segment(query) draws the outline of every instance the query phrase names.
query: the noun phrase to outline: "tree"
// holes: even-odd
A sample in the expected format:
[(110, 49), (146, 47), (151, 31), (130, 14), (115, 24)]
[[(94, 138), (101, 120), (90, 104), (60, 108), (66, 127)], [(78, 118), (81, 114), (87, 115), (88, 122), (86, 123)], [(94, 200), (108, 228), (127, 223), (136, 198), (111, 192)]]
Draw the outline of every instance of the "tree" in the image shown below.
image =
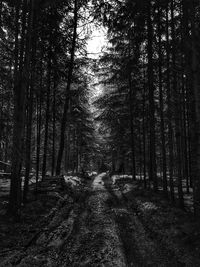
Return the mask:
[(56, 173), (58, 175), (60, 174), (61, 168), (61, 164), (63, 155), (64, 145), (64, 139), (65, 135), (66, 123), (67, 113), (69, 105), (69, 96), (71, 85), (73, 72), (74, 64), (75, 51), (76, 47), (77, 35), (78, 15), (78, 0), (75, 0), (74, 5), (74, 21), (73, 36), (71, 48), (70, 65), (69, 63), (68, 76), (67, 85), (65, 95), (65, 101), (64, 108), (61, 125), (60, 138), (60, 142), (57, 160)]
[[(20, 2), (16, 4), (15, 11), (15, 21), (16, 25), (15, 32), (15, 70), (14, 93), (14, 116), (13, 139), (13, 155), (12, 162), (11, 185), (10, 190), (9, 211), (17, 217), (20, 215), (21, 197), (21, 179), (20, 174), (22, 165), (23, 151), (24, 124), (25, 104), (25, 100), (26, 90), (29, 82), (28, 78), (30, 74), (31, 47), (31, 41), (33, 22), (33, 8), (34, 2), (30, 1), (29, 15), (30, 17), (28, 24), (28, 28), (26, 36), (22, 36), (22, 38), (27, 38), (27, 43), (26, 50), (24, 56), (24, 62), (21, 61), (19, 66), (19, 54), (22, 54), (24, 52), (19, 50), (19, 41), (18, 37), (19, 33), (19, 22), (20, 6)], [(22, 12), (27, 12), (24, 8)], [(21, 45), (21, 50), (24, 47)]]

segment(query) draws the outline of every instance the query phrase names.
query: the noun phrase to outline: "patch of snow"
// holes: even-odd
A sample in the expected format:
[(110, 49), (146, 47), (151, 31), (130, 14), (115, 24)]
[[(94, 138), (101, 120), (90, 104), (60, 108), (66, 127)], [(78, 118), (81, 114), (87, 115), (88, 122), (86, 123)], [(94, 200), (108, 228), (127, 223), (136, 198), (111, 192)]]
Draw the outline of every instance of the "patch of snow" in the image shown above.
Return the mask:
[(125, 184), (123, 189), (123, 193), (127, 193), (133, 190), (136, 186), (135, 186), (131, 184)]
[(96, 177), (93, 182), (93, 187), (94, 191), (96, 189), (104, 189), (104, 183), (102, 179), (103, 179), (103, 178), (106, 174), (107, 173), (103, 173), (97, 176)]
[(88, 175), (89, 177), (97, 175), (97, 172), (92, 171), (94, 172), (89, 172)]
[(145, 203), (141, 203), (141, 206), (143, 210), (157, 210), (158, 208), (154, 203), (150, 202), (143, 202)]
[(132, 175), (127, 175), (123, 174), (125, 175), (113, 175), (111, 178), (113, 184), (115, 184), (117, 180), (122, 179), (132, 179)]
[(119, 179), (119, 175), (113, 175), (111, 178), (113, 184), (115, 184), (117, 179)]
[(65, 182), (68, 183), (69, 183), (73, 186), (77, 186), (81, 184), (81, 179), (79, 177), (75, 176), (64, 176)]

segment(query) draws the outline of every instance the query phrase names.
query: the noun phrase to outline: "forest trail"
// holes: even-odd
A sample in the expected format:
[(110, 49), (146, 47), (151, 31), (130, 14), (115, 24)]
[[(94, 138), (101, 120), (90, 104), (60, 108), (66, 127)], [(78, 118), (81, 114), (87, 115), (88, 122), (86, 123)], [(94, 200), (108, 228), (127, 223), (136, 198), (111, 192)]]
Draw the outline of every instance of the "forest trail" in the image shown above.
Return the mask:
[[(138, 214), (138, 209), (136, 203), (131, 203), (131, 207), (127, 202), (123, 194), (118, 187), (116, 187), (105, 172), (95, 177), (91, 187), (91, 193), (87, 196), (84, 204), (84, 208), (81, 212), (76, 223), (76, 230), (75, 234), (65, 248), (57, 266), (102, 266), (119, 267), (128, 266), (126, 267), (136, 266), (140, 267), (144, 266), (174, 266), (199, 266), (199, 263), (196, 263), (187, 255), (176, 256), (173, 250), (162, 244), (160, 237), (154, 235), (141, 219)], [(70, 252), (70, 257), (66, 257), (66, 251)]]
[[(97, 176), (96, 176), (91, 186), (91, 192), (86, 198), (84, 207), (76, 222), (76, 230), (75, 234), (65, 248), (60, 259), (58, 266), (113, 266), (120, 267), (127, 266), (122, 244), (118, 233), (118, 229), (112, 209), (107, 204), (110, 198), (110, 194), (105, 186), (107, 174), (103, 173)], [(70, 251), (70, 257), (66, 257), (66, 251)]]
[[(189, 250), (183, 242), (181, 234), (180, 225), (173, 225), (174, 220), (176, 220), (176, 214), (167, 208), (161, 208), (151, 201), (142, 200), (137, 194), (138, 188), (136, 182), (131, 181), (131, 190), (127, 195), (120, 183), (116, 183), (106, 172), (98, 175), (92, 180), (87, 183), (83, 187), (67, 193), (57, 204), (46, 218), (46, 222), (40, 232), (31, 239), (26, 246), (17, 251), (13, 251), (3, 262), (0, 262), (0, 267), (14, 266), (25, 267), (41, 266), (50, 267), (56, 266), (79, 267), (83, 266), (88, 267), (115, 267), (144, 267), (148, 266), (161, 267), (177, 267), (175, 266), (195, 267), (200, 266), (200, 261), (197, 255), (199, 251)], [(126, 189), (129, 182), (124, 182)], [(192, 233), (189, 233), (188, 240), (190, 239)], [(179, 218), (181, 211), (177, 211)]]

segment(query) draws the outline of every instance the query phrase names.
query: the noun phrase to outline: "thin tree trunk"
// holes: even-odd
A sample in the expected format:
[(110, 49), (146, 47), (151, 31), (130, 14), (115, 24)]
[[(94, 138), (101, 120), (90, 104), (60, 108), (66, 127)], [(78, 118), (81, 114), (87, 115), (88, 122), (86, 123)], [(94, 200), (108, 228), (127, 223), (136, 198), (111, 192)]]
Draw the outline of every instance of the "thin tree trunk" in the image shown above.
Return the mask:
[[(14, 115), (13, 138), (13, 149), (12, 154), (13, 156), (12, 161), (11, 184), (10, 189), (9, 208), (9, 212), (13, 214), (18, 219), (20, 215), (21, 205), (21, 181), (20, 174), (22, 165), (23, 155), (24, 126), (25, 103), (25, 99), (26, 91), (30, 69), (30, 56), (31, 44), (32, 43), (28, 42), (28, 47), (26, 48), (25, 59), (24, 67), (22, 73), (18, 73), (18, 61), (19, 57), (18, 53), (19, 49), (18, 50), (19, 20), (20, 6), (20, 2), (16, 5), (15, 32), (15, 71), (14, 94)], [(31, 26), (27, 34), (31, 39)]]
[(192, 83), (191, 62), (191, 54), (190, 39), (189, 18), (189, 1), (187, 0), (183, 0), (182, 3), (182, 8), (183, 12), (182, 17), (182, 48), (184, 56), (182, 64), (183, 70), (184, 68), (184, 73), (182, 74), (183, 92), (182, 90), (183, 98), (183, 117), (184, 139), (184, 171), (186, 179), (186, 185), (187, 193), (189, 193), (189, 186), (190, 188), (189, 179), (190, 175), (189, 164), (189, 144), (188, 117), (188, 103), (190, 102), (189, 91), (188, 93), (190, 87)]
[(183, 141), (182, 139), (183, 155), (184, 171), (184, 175), (186, 182), (186, 190), (188, 194), (189, 192), (189, 178), (188, 161), (188, 142), (187, 127), (187, 123), (186, 118), (187, 120), (186, 111), (186, 102), (185, 104), (186, 95), (185, 88), (184, 81), (185, 83), (183, 74), (182, 77), (182, 99), (183, 107), (182, 105), (183, 112), (182, 110), (183, 116), (183, 120), (182, 124), (183, 132)]
[(193, 83), (195, 106), (195, 113), (193, 117), (193, 131), (194, 133), (192, 139), (192, 148), (193, 146), (192, 153), (193, 157), (192, 161), (192, 165), (193, 173), (192, 172), (193, 184), (194, 206), (194, 212), (196, 217), (200, 219), (200, 92), (199, 67), (200, 66), (199, 59), (199, 54), (197, 49), (196, 38), (199, 37), (199, 32), (198, 25), (195, 24), (195, 20), (196, 14), (195, 9), (196, 5), (195, 4), (195, 0), (191, 1), (191, 13), (192, 35), (192, 61)]
[(178, 89), (177, 81), (176, 64), (176, 49), (175, 34), (174, 13), (174, 0), (171, 0), (171, 21), (172, 41), (172, 56), (173, 76), (173, 89), (175, 101), (175, 132), (176, 142), (177, 162), (177, 169), (178, 189), (178, 196), (179, 206), (180, 208), (184, 208), (183, 190), (182, 185), (182, 153), (181, 132), (181, 117), (180, 119), (181, 112), (180, 93)]
[(142, 106), (143, 104), (142, 111), (142, 125), (143, 137), (142, 135), (143, 143), (143, 167), (144, 183), (144, 188), (148, 187), (147, 186), (146, 175), (146, 126), (145, 128), (146, 122), (145, 118), (146, 112), (145, 108), (146, 104), (146, 99), (145, 94), (146, 88), (145, 83), (146, 85), (145, 76), (145, 71), (143, 74), (144, 85), (143, 92), (143, 101)]
[(159, 8), (159, 16), (158, 27), (159, 45), (159, 93), (160, 111), (160, 117), (161, 121), (160, 123), (161, 139), (162, 147), (161, 145), (162, 157), (162, 164), (163, 182), (163, 189), (164, 197), (168, 198), (167, 176), (166, 159), (166, 151), (165, 132), (164, 114), (163, 110), (164, 110), (163, 96), (163, 92), (162, 81), (163, 83), (162, 74), (162, 52), (161, 33), (161, 8)]
[[(47, 86), (46, 107), (46, 112), (45, 129), (44, 144), (43, 157), (42, 174), (42, 179), (44, 179), (46, 174), (47, 155), (48, 147), (49, 134), (49, 130), (50, 112), (50, 100), (51, 82), (51, 46), (51, 40), (48, 41), (50, 41), (49, 47), (48, 58), (48, 67)], [(51, 39), (51, 35), (50, 38)]]
[(53, 135), (52, 150), (52, 176), (54, 176), (55, 168), (55, 145), (56, 129), (56, 85), (57, 87), (56, 81), (56, 77), (54, 77), (54, 83), (53, 98)]
[[(18, 56), (19, 50), (19, 42), (18, 38), (19, 34), (19, 22), (20, 2), (17, 2), (15, 10), (15, 49), (14, 53), (15, 53), (14, 88), (14, 114), (13, 121), (14, 119), (13, 134), (12, 160), (11, 173), (11, 180), (9, 200), (9, 212), (17, 218), (19, 218), (20, 214), (21, 204), (21, 179), (20, 174), (21, 170), (22, 158), (23, 135), (24, 121), (23, 123), (24, 113), (25, 91), (23, 93), (20, 91), (19, 84), (18, 62), (19, 60)], [(21, 117), (22, 114), (22, 119)]]
[[(129, 66), (130, 71), (129, 72), (128, 82), (129, 84), (129, 106), (130, 118), (130, 122), (131, 140), (131, 149), (132, 155), (131, 153), (132, 159), (132, 174), (133, 180), (136, 180), (136, 172), (135, 155), (135, 146), (134, 137), (135, 139), (134, 133), (133, 116), (134, 116), (133, 111), (133, 94), (132, 77), (131, 66)], [(129, 59), (131, 59), (130, 41), (129, 39)], [(130, 37), (129, 38), (130, 40)]]
[(167, 113), (168, 121), (167, 119), (168, 125), (168, 135), (169, 153), (169, 180), (170, 192), (170, 196), (172, 204), (176, 203), (175, 202), (174, 191), (174, 166), (173, 139), (173, 135), (172, 118), (172, 98), (171, 94), (170, 75), (170, 54), (169, 35), (169, 0), (168, 3), (166, 10), (166, 38), (167, 46), (166, 44), (167, 62), (167, 76), (166, 80), (167, 90), (167, 103), (168, 109)]
[(70, 125), (67, 129), (66, 135), (65, 150), (65, 160), (64, 169), (66, 173), (67, 173), (69, 169), (69, 165), (70, 149)]
[[(40, 165), (40, 154), (41, 136), (41, 128), (42, 110), (42, 95), (40, 91), (39, 96), (38, 98), (37, 96), (37, 143), (36, 160), (36, 186), (35, 190), (37, 194), (38, 186), (39, 177)], [(43, 76), (42, 73), (42, 61), (41, 63), (41, 73), (40, 90), (42, 87), (42, 80)]]
[(78, 0), (75, 0), (74, 3), (74, 23), (73, 36), (71, 52), (71, 57), (69, 67), (68, 78), (66, 92), (64, 108), (64, 110), (61, 125), (60, 140), (58, 154), (57, 158), (56, 175), (60, 175), (61, 169), (62, 158), (63, 158), (64, 145), (65, 139), (64, 141), (65, 135), (66, 125), (67, 117), (67, 113), (69, 106), (69, 94), (71, 86), (73, 71), (75, 54), (76, 44), (77, 34), (78, 14)]
[(155, 113), (154, 92), (154, 83), (153, 62), (153, 24), (151, 16), (152, 9), (151, 2), (150, 0), (148, 3), (148, 16), (147, 20), (148, 34), (148, 44), (147, 48), (148, 54), (148, 79), (149, 95), (149, 99), (150, 119), (150, 163), (149, 161), (150, 166), (149, 175), (150, 175), (149, 180), (153, 181), (154, 191), (156, 192), (158, 189), (157, 175), (156, 164), (156, 154), (155, 125)]
[[(34, 82), (35, 63), (36, 45), (36, 36), (34, 35), (32, 39), (31, 37), (33, 36), (28, 37), (31, 38), (29, 42), (33, 41), (32, 54), (32, 61), (31, 80), (30, 87), (26, 89), (29, 90), (27, 113), (27, 127), (26, 146), (26, 150), (25, 169), (25, 177), (24, 186), (23, 197), (23, 201), (24, 205), (27, 201), (27, 198), (29, 182), (29, 177), (31, 166), (31, 151), (32, 131), (32, 126), (33, 110)], [(30, 21), (29, 26), (30, 24), (31, 29), (33, 29), (34, 19), (35, 21), (34, 14), (34, 10), (33, 1), (31, 6), (30, 7)]]

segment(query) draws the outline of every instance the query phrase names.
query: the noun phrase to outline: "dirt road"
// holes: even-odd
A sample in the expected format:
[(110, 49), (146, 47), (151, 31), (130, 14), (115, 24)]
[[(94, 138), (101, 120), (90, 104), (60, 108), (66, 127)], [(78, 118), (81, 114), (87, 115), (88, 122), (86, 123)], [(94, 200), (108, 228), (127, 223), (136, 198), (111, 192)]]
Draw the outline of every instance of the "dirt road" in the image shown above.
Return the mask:
[[(120, 267), (127, 266), (122, 244), (118, 232), (119, 230), (115, 221), (115, 216), (112, 210), (108, 204), (110, 196), (110, 194), (104, 185), (106, 174), (100, 174), (93, 180), (91, 192), (87, 198), (86, 198), (83, 209), (77, 218), (74, 236), (66, 246), (63, 251), (62, 255), (60, 255), (60, 261), (58, 265), (62, 266), (113, 266)], [(66, 257), (65, 251), (69, 251), (70, 257)]]
[[(72, 197), (68, 196), (59, 204), (48, 218), (49, 223), (25, 250), (14, 252), (11, 258), (5, 261), (1, 266), (24, 266), (29, 267), (46, 266), (50, 267), (56, 266), (79, 267), (83, 266), (88, 267), (132, 267), (130, 266), (143, 267), (149, 266), (156, 267), (173, 267), (180, 266), (195, 267), (200, 266), (199, 257), (194, 256), (192, 251), (189, 252), (182, 244), (178, 245), (174, 243), (173, 235), (178, 236), (178, 233), (173, 234), (173, 228), (166, 219), (167, 234), (164, 233), (165, 216), (170, 214), (166, 209), (157, 212), (159, 208), (151, 202), (139, 202), (137, 198), (137, 191), (133, 190), (131, 198), (128, 200), (122, 189), (111, 181), (106, 172), (96, 176), (90, 186), (76, 194)], [(168, 239), (168, 233), (171, 233)]]
[(63, 261), (59, 262), (58, 266), (106, 266), (110, 267), (137, 266), (164, 266), (174, 267), (179, 266), (199, 266), (199, 262), (197, 262), (186, 254), (176, 255), (173, 249), (169, 248), (161, 241), (159, 236), (155, 236), (142, 220), (139, 215), (137, 206), (134, 203), (128, 204), (121, 191), (115, 186), (111, 182), (110, 178), (104, 173), (97, 176), (93, 181), (91, 194), (87, 198), (84, 205), (84, 209), (82, 210), (77, 222), (76, 232), (70, 243), (69, 242), (63, 251), (70, 251), (70, 256), (66, 261), (66, 253), (61, 254)]

